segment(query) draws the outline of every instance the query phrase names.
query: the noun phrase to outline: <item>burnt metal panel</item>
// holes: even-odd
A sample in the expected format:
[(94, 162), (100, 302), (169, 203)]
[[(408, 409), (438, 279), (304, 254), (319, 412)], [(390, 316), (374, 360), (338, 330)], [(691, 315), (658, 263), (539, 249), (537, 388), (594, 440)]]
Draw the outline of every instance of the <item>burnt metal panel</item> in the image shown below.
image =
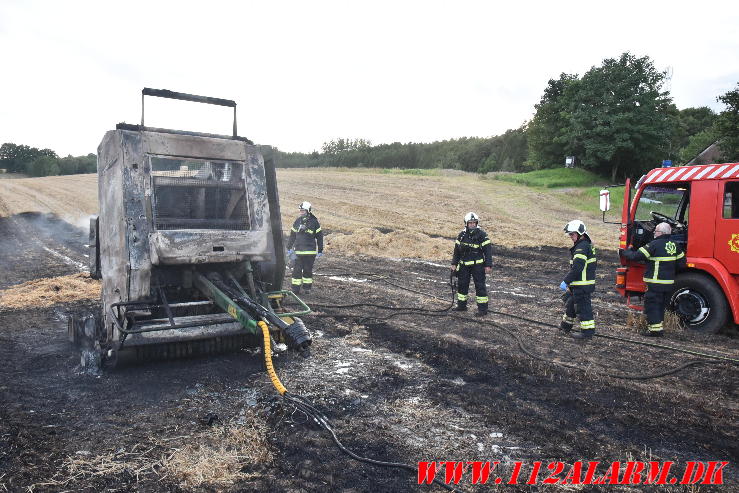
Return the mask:
[(93, 216), (90, 218), (89, 243), (89, 263), (90, 277), (97, 280), (101, 279), (100, 253), (99, 238), (99, 220), (98, 216)]
[[(209, 264), (224, 266), (235, 273), (247, 262), (256, 262), (265, 282), (277, 282), (276, 259), (282, 256), (282, 245), (275, 245), (275, 235), (282, 235), (279, 220), (270, 213), (271, 207), (278, 208), (275, 182), (270, 197), (263, 157), (254, 146), (241, 140), (136, 130), (119, 129), (106, 133), (98, 149), (98, 187), (100, 210), (97, 234), (103, 283), (103, 318), (108, 341), (120, 340), (120, 335), (109, 318), (110, 306), (115, 303), (148, 299), (161, 290), (158, 282), (165, 282), (181, 291), (189, 289), (193, 269)], [(183, 198), (188, 190), (206, 190), (219, 190), (225, 199), (218, 207), (226, 206), (224, 214), (177, 214), (177, 204), (173, 201), (168, 219), (179, 215), (181, 229), (165, 229), (167, 225), (157, 221), (157, 184), (179, 190)], [(242, 168), (237, 180), (182, 180), (175, 176), (155, 172), (151, 167), (151, 159), (156, 158), (238, 163)], [(247, 205), (239, 210), (239, 202)], [(134, 339), (125, 344), (137, 344)]]
[(252, 147), (242, 141), (227, 139), (145, 131), (141, 131), (143, 142), (143, 152), (147, 154), (166, 156), (208, 159), (214, 159), (243, 162), (247, 155), (247, 147)]
[(254, 231), (242, 232), (210, 230), (177, 230), (175, 231), (156, 231), (151, 234), (150, 241), (152, 263), (156, 265), (164, 265), (218, 263), (251, 260), (261, 260), (272, 257), (269, 251), (269, 231)]

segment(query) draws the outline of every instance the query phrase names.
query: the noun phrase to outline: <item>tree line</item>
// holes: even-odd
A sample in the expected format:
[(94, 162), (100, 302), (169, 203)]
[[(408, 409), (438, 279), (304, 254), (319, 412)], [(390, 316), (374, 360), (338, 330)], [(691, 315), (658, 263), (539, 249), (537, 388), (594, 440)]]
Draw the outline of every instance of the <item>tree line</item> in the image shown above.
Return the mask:
[(40, 149), (33, 147), (11, 143), (4, 143), (0, 148), (0, 167), (10, 173), (23, 173), (34, 177), (60, 175), (65, 175), (96, 172), (97, 166), (96, 154), (91, 153), (85, 156), (68, 156), (60, 159), (55, 151), (46, 148)]
[(667, 73), (658, 71), (649, 57), (637, 57), (627, 52), (615, 59), (607, 59), (581, 76), (565, 73), (549, 81), (530, 121), (501, 135), (486, 138), (472, 137), (429, 143), (393, 143), (373, 146), (365, 139), (337, 139), (324, 144), (320, 153), (286, 153), (277, 151), (278, 165), (284, 167), (340, 166), (355, 167), (446, 168), (483, 173), (494, 171), (527, 171), (564, 166), (565, 156), (574, 156), (578, 166), (615, 180), (620, 177), (638, 175), (668, 159), (677, 164), (686, 164), (714, 142), (719, 142), (724, 161), (739, 160), (739, 87), (717, 98), (727, 109), (719, 114), (707, 107), (677, 109), (666, 87)]
[(524, 167), (527, 155), (526, 129), (522, 127), (514, 130), (509, 130), (502, 135), (488, 138), (474, 137), (467, 137), (429, 143), (399, 143), (383, 144), (372, 146), (369, 141), (362, 139), (337, 139), (323, 144), (321, 152), (305, 153), (287, 153), (276, 150), (278, 167), (308, 167), (331, 166), (392, 168), (417, 168), (426, 169), (433, 168), (456, 169), (475, 172), (500, 171), (518, 171)]
[[(577, 166), (615, 180), (627, 176), (637, 176), (668, 159), (679, 165), (687, 163), (712, 144), (718, 142), (724, 161), (739, 161), (739, 86), (716, 98), (727, 108), (718, 114), (708, 107), (677, 109), (666, 87), (668, 74), (657, 70), (649, 57), (637, 57), (627, 52), (616, 58), (605, 59), (600, 66), (595, 66), (582, 75), (562, 73), (557, 79), (550, 79), (535, 109), (533, 118), (519, 127), (493, 137), (467, 137), (429, 143), (395, 143), (374, 145), (369, 140), (339, 138), (323, 144), (321, 150), (310, 153), (288, 153), (275, 150), (278, 167), (311, 167), (330, 166), (390, 168), (453, 169), (482, 173), (497, 171), (521, 172), (563, 166), (566, 156), (574, 156)], [(36, 176), (95, 172), (96, 167), (95, 155), (59, 158), (53, 150), (6, 143), (0, 149), (0, 168)]]

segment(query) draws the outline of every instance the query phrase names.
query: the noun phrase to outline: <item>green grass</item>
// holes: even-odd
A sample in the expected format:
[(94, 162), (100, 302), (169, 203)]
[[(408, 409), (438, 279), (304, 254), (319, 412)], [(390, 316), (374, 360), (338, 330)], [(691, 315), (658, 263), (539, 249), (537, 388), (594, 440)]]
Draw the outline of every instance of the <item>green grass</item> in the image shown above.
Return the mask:
[[(563, 190), (557, 195), (562, 203), (579, 210), (596, 215), (602, 214), (599, 207), (599, 195), (602, 187), (585, 187), (573, 189)], [(610, 192), (610, 209), (605, 216), (605, 220), (611, 222), (617, 222), (621, 220), (621, 213), (623, 202), (624, 187), (614, 187), (608, 189)]]
[(411, 175), (434, 176), (438, 176), (440, 173), (438, 168), (422, 169), (416, 169), (386, 168), (382, 168), (381, 173), (386, 174), (396, 174)]
[(386, 168), (378, 168), (358, 166), (354, 167), (348, 167), (341, 166), (337, 167), (321, 167), (299, 168), (284, 168), (287, 169), (308, 169), (317, 170), (321, 169), (331, 171), (353, 173), (391, 174), (404, 175), (435, 176), (439, 176), (442, 174), (440, 168), (418, 169)]
[(572, 168), (555, 168), (534, 171), (525, 173), (496, 173), (488, 175), (493, 179), (511, 182), (533, 187), (553, 188), (576, 187), (586, 187), (606, 184), (607, 180), (591, 172), (582, 169)]

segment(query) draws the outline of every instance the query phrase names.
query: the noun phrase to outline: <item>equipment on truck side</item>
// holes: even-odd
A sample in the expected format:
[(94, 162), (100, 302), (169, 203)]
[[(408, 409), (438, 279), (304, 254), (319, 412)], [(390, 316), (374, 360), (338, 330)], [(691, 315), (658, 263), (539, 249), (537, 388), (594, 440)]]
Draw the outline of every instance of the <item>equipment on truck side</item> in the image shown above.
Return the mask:
[[(119, 124), (105, 135), (97, 151), (99, 215), (90, 221), (90, 275), (102, 280), (102, 311), (93, 315), (72, 317), (69, 324), (69, 338), (83, 344), (83, 367), (104, 361), (114, 365), (119, 352), (129, 350), (144, 358), (176, 357), (260, 345), (263, 337), (257, 322), (267, 322), (272, 338), (304, 353), (311, 343), (311, 335), (297, 316), (311, 312), (309, 308), (290, 291), (282, 290), (285, 261), (274, 161), (264, 158), (253, 142), (237, 135), (235, 101), (146, 88), (142, 92), (142, 118), (141, 125)], [(145, 127), (143, 107), (144, 95), (230, 107), (234, 108), (233, 135), (218, 135)], [(290, 313), (286, 306), (300, 307)]]

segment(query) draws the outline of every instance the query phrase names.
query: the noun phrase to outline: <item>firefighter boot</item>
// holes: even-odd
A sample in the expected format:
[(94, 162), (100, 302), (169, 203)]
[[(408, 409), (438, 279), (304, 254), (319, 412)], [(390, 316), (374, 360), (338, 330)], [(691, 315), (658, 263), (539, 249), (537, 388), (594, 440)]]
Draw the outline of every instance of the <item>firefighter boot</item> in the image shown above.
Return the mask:
[(292, 292), (296, 294), (296, 295), (300, 294), (301, 290), (301, 286), (299, 285), (293, 285), (291, 288)]
[(467, 311), (467, 302), (465, 301), (459, 301), (458, 300), (457, 305), (454, 309), (456, 311)]
[(576, 332), (571, 333), (571, 337), (574, 339), (587, 341), (593, 338), (595, 331), (594, 329), (583, 329), (582, 331)]
[(648, 324), (647, 331), (642, 334), (649, 337), (663, 337), (663, 322), (659, 322), (654, 324)]
[(559, 329), (565, 332), (565, 333), (569, 333), (571, 331), (576, 320), (572, 318), (569, 317), (565, 314), (563, 317), (562, 321), (561, 321)]
[(488, 311), (488, 304), (486, 303), (478, 303), (477, 306), (478, 310), (476, 314), (475, 315), (479, 317), (483, 317), (487, 315)]

